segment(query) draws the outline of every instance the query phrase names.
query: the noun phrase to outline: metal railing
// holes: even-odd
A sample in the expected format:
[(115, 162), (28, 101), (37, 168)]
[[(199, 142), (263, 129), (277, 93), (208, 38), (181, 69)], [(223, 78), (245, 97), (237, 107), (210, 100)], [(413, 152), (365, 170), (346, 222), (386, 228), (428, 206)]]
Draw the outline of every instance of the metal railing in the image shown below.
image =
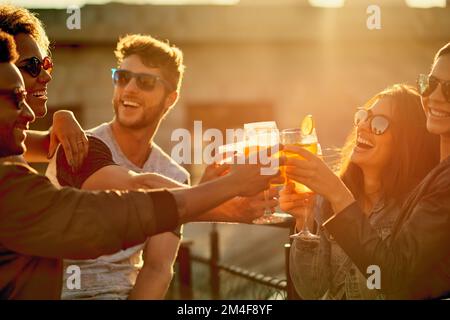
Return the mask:
[[(176, 267), (176, 278), (172, 285), (171, 290), (168, 297), (174, 299), (184, 299), (188, 300), (195, 299), (243, 299), (241, 300), (254, 299), (262, 300), (269, 299), (299, 299), (293, 287), (289, 272), (289, 265), (290, 243), (284, 244), (284, 254), (285, 278), (281, 279), (244, 269), (238, 266), (224, 264), (220, 262), (219, 241), (219, 233), (214, 225), (209, 235), (210, 257), (206, 258), (192, 254), (193, 241), (183, 241), (180, 247)], [(283, 223), (272, 225), (281, 228), (285, 228), (288, 233), (293, 233), (294, 225), (294, 218), (287, 218)], [(267, 227), (267, 225), (258, 225), (262, 228)]]

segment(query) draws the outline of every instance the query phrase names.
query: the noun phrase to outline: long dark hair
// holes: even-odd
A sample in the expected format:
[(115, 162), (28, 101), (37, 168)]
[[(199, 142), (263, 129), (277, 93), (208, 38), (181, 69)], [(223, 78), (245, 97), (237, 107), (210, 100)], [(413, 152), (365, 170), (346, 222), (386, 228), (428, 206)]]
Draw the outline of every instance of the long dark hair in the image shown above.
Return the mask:
[[(380, 99), (389, 99), (392, 106), (392, 124), (388, 130), (392, 130), (395, 150), (392, 154), (389, 163), (382, 173), (382, 186), (384, 195), (389, 199), (393, 199), (401, 204), (407, 195), (427, 174), (431, 169), (439, 163), (439, 137), (428, 132), (426, 126), (426, 118), (422, 109), (420, 97), (415, 88), (402, 84), (395, 84), (372, 97), (363, 107), (368, 108)], [(349, 136), (345, 145), (342, 150), (341, 177), (358, 201), (365, 199), (363, 175), (362, 170), (355, 164), (350, 161), (351, 155), (356, 142), (356, 127)]]

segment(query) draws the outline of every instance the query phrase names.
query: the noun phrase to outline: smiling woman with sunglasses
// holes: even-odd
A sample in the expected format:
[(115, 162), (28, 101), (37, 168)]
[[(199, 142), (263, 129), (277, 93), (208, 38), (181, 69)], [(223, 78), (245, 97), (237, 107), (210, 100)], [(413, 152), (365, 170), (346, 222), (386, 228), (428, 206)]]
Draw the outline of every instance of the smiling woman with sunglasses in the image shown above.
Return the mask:
[[(438, 149), (438, 140), (426, 130), (425, 119), (420, 102), (420, 97), (414, 89), (408, 86), (398, 84), (384, 90), (373, 97), (363, 107), (356, 110), (354, 117), (354, 129), (342, 151), (341, 179), (351, 191), (362, 210), (379, 236), (385, 238), (389, 235), (406, 196), (418, 183), (439, 162)], [(381, 290), (370, 290), (366, 284), (365, 274), (362, 274), (327, 230), (319, 229), (320, 240), (318, 244), (296, 239), (292, 245), (290, 261), (291, 277), (300, 296), (306, 299), (384, 299)], [(301, 227), (301, 206), (302, 196), (297, 194), (288, 187), (280, 193), (280, 203), (282, 209), (298, 217), (297, 229)], [(315, 209), (316, 226), (322, 224), (330, 214), (331, 209), (330, 204), (325, 198), (319, 197), (316, 202)], [(287, 171), (292, 179), (302, 179), (295, 162)], [(322, 175), (321, 179), (329, 179), (329, 175)], [(423, 155), (428, 155), (424, 160)]]
[[(27, 102), (34, 112), (37, 118), (43, 118), (47, 112), (47, 88), (52, 78), (53, 62), (49, 56), (49, 41), (40, 21), (34, 14), (24, 8), (0, 4), (0, 29), (14, 37), (19, 57), (16, 64), (22, 75), (28, 93)], [(50, 131), (28, 131), (26, 142), (27, 148), (25, 159), (21, 156), (14, 159), (14, 161), (47, 162), (56, 149), (57, 145), (61, 143), (70, 163), (74, 169), (78, 168), (87, 154), (88, 146), (88, 141), (85, 134), (72, 112), (65, 110), (59, 110), (54, 113), (52, 127)]]
[[(322, 225), (334, 238), (363, 274), (368, 278), (371, 274), (366, 271), (372, 266), (377, 266), (380, 272), (381, 289), (389, 298), (400, 299), (417, 299), (446, 298), (450, 297), (450, 147), (450, 104), (446, 92), (447, 84), (450, 80), (450, 42), (438, 51), (435, 57), (428, 80), (419, 84), (423, 108), (425, 112), (427, 130), (440, 138), (440, 162), (420, 183), (408, 196), (403, 204), (390, 237), (385, 239), (379, 236), (365, 216), (357, 200), (358, 196), (327, 168), (321, 160), (305, 150), (296, 151), (307, 160), (296, 164), (297, 172), (308, 172), (308, 174), (298, 174), (297, 178), (311, 189), (320, 194), (330, 202), (333, 215)], [(417, 161), (422, 162), (431, 156), (426, 153), (419, 153)], [(416, 141), (405, 147), (415, 147)], [(390, 171), (392, 177), (398, 174), (394, 171)], [(437, 84), (434, 79), (439, 80)]]

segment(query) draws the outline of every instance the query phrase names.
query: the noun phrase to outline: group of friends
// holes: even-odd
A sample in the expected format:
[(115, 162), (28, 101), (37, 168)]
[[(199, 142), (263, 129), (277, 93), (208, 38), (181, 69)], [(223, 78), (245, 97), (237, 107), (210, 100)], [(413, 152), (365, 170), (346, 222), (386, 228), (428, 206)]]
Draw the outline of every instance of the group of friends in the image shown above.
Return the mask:
[[(54, 114), (52, 127), (47, 131), (29, 131), (28, 124), (47, 113), (47, 87), (52, 78), (53, 65), (47, 36), (40, 20), (27, 9), (11, 5), (0, 5), (0, 298), (8, 299), (163, 299), (170, 286), (184, 222), (203, 221), (249, 223), (262, 214), (267, 206), (273, 209), (278, 205), (296, 218), (296, 229), (303, 229), (305, 206), (312, 204), (289, 183), (279, 192), (269, 184), (280, 179), (280, 174), (261, 175), (261, 164), (228, 164), (208, 166), (199, 184), (191, 187), (189, 173), (166, 154), (153, 140), (161, 122), (178, 100), (184, 71), (182, 50), (149, 35), (133, 34), (120, 38), (115, 51), (117, 66), (112, 70), (114, 115), (112, 121), (84, 131), (71, 111), (61, 110)], [(305, 223), (321, 237), (316, 244), (300, 239), (293, 240), (290, 259), (290, 274), (298, 294), (304, 299), (424, 299), (449, 297), (450, 287), (450, 42), (436, 53), (429, 75), (420, 75), (417, 88), (401, 84), (391, 86), (377, 94), (355, 113), (354, 128), (343, 148), (340, 173), (330, 170), (321, 157), (293, 145), (280, 146), (286, 151), (298, 153), (302, 158), (280, 158), (289, 180), (300, 182), (316, 193), (312, 218)], [(81, 268), (81, 288), (75, 289), (66, 287), (67, 267), (75, 264)], [(373, 290), (366, 285), (367, 267), (377, 265), (381, 271), (381, 287)], [(46, 176), (39, 175), (27, 163), (49, 161)]]

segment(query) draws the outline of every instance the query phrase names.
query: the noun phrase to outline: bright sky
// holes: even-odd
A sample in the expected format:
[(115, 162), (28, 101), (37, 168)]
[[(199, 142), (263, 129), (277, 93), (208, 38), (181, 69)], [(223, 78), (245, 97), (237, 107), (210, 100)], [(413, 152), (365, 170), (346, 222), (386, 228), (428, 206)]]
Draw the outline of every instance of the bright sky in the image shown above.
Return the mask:
[[(87, 3), (96, 4), (102, 4), (112, 1), (110, 0), (10, 0), (5, 2), (32, 8), (65, 8), (71, 5), (76, 5), (81, 6)], [(114, 0), (117, 2), (141, 4), (155, 4), (172, 5), (195, 4), (235, 4), (239, 2), (239, 0)], [(419, 7), (423, 8), (436, 7), (446, 7), (446, 0), (404, 0), (406, 4), (412, 7)], [(311, 5), (325, 7), (341, 7), (345, 2), (345, 0), (308, 0)], [(256, 4), (258, 0), (253, 0)], [(278, 0), (273, 0), (275, 4)], [(250, 0), (246, 0), (247, 4)], [(265, 0), (266, 4), (269, 1)]]

